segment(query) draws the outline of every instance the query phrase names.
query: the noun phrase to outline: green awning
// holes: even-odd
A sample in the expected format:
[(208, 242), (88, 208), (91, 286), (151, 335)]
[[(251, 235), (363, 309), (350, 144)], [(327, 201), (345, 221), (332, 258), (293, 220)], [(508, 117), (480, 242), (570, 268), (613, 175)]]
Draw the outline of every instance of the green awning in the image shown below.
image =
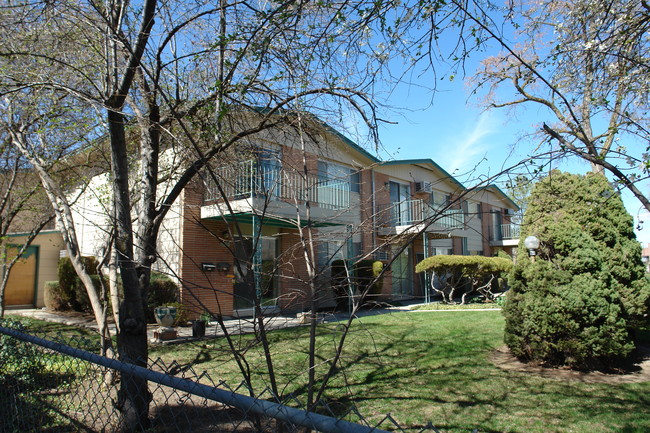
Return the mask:
[[(245, 212), (233, 214), (223, 215), (205, 218), (209, 220), (232, 222), (236, 221), (241, 224), (252, 224), (255, 214), (251, 212)], [(262, 225), (271, 227), (288, 228), (297, 228), (297, 222), (286, 219), (266, 215), (262, 216), (257, 215), (261, 220)], [(301, 219), (300, 222), (300, 226), (304, 228), (310, 225), (315, 228), (322, 227), (327, 227), (345, 225), (344, 223), (339, 223), (312, 221), (309, 225), (307, 220)]]

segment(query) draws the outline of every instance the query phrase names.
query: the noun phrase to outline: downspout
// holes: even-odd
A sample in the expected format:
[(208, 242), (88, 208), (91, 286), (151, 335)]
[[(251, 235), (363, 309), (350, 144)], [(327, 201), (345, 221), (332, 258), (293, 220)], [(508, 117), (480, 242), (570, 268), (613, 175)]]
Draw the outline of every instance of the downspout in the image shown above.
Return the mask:
[(375, 185), (375, 175), (374, 168), (371, 168), (371, 190), (372, 212), (372, 251), (374, 252), (376, 248), (376, 232), (377, 228), (376, 219), (377, 212), (376, 208)]

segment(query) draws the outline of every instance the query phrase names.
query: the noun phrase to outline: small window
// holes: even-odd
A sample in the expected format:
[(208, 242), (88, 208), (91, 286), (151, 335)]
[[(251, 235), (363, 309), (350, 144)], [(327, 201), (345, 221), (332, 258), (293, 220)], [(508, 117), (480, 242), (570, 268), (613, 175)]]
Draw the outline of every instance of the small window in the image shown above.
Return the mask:
[[(360, 193), (360, 171), (353, 169), (334, 163), (326, 161), (318, 161), (318, 174), (321, 181), (332, 181), (341, 183), (346, 182), (349, 184), (350, 191)], [(338, 188), (347, 188), (347, 185), (342, 185)]]
[(350, 191), (353, 192), (359, 193), (360, 191), (361, 178), (360, 177), (360, 170), (350, 169)]

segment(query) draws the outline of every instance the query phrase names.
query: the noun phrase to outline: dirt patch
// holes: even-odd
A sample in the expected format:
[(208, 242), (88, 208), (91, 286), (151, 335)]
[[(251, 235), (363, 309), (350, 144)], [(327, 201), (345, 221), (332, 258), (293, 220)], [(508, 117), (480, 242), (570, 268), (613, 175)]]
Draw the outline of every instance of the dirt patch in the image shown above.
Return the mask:
[(514, 371), (532, 374), (542, 377), (567, 381), (572, 381), (589, 383), (621, 384), (646, 382), (650, 381), (650, 347), (642, 346), (639, 349), (639, 360), (632, 365), (632, 367), (621, 373), (585, 372), (576, 371), (565, 367), (551, 368), (532, 363), (524, 363), (520, 361), (512, 355), (506, 345), (497, 349), (490, 355), (490, 360), (499, 368), (510, 371)]

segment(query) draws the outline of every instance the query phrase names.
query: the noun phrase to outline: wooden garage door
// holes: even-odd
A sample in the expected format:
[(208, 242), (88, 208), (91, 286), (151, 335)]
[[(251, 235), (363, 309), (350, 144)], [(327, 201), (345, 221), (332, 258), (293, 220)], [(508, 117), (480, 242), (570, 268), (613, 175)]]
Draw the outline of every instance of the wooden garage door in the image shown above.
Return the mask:
[[(5, 306), (26, 305), (35, 305), (35, 292), (37, 268), (38, 251), (38, 247), (34, 246), (30, 246), (20, 259), (11, 269), (7, 286), (5, 292)], [(10, 248), (7, 255), (9, 260), (17, 254), (17, 248)]]

